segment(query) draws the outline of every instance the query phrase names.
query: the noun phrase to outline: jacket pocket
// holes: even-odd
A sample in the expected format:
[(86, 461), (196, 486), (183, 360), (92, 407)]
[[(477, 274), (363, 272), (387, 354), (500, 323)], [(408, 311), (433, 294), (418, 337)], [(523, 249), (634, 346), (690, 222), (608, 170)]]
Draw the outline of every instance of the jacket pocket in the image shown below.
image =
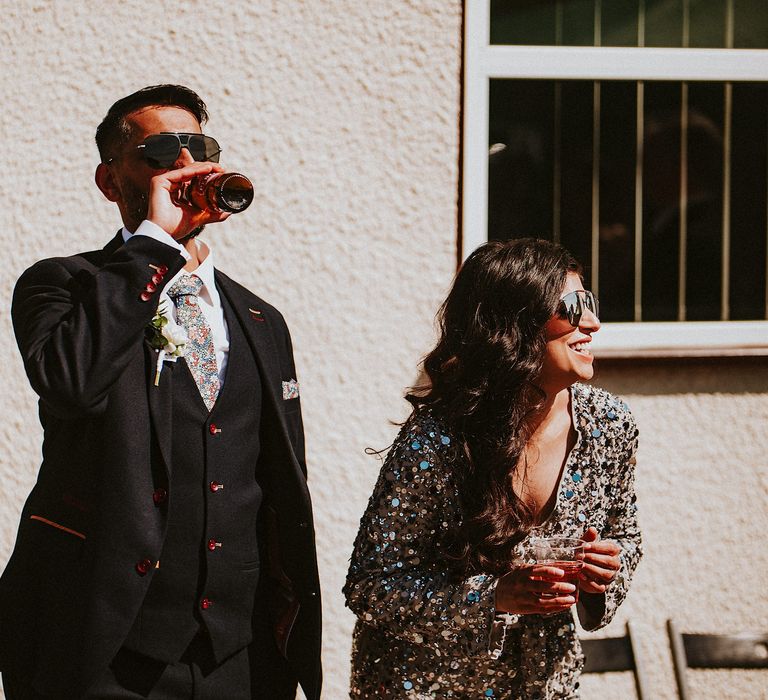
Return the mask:
[(84, 541), (86, 538), (86, 534), (55, 521), (39, 515), (31, 515), (29, 519), (38, 522), (42, 524), (56, 529), (61, 532), (74, 536)]
[(284, 571), (280, 549), (279, 528), (279, 516), (272, 506), (264, 506), (265, 516), (268, 560), (266, 570), (272, 594), (272, 624), (275, 643), (283, 656), (288, 659), (288, 644), (290, 635), (300, 611), (300, 603), (296, 594), (294, 584)]

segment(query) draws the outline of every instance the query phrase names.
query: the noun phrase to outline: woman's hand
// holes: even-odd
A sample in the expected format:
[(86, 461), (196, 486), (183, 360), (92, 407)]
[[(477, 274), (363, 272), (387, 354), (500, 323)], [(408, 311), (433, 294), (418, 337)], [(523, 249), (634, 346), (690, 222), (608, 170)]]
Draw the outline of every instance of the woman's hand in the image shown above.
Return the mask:
[(583, 539), (585, 543), (585, 553), (584, 566), (579, 574), (579, 589), (585, 593), (600, 594), (604, 593), (608, 586), (615, 577), (620, 567), (620, 560), (618, 556), (621, 550), (618, 544), (610, 540), (601, 540), (595, 527), (589, 527), (585, 533)]
[(576, 586), (561, 580), (566, 573), (556, 566), (540, 565), (525, 565), (518, 567), (501, 578), (497, 585), (495, 603), (496, 611), (517, 614), (536, 614), (549, 615), (567, 611), (576, 601), (575, 595)]

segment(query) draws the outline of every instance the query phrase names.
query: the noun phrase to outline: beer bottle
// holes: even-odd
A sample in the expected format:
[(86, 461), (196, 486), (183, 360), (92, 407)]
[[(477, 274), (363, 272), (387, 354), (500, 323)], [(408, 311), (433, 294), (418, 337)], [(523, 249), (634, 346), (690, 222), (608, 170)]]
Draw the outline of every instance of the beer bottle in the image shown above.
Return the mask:
[(181, 188), (178, 195), (179, 199), (188, 203), (202, 210), (236, 213), (244, 211), (252, 202), (254, 195), (253, 185), (247, 177), (241, 174), (228, 172), (229, 173), (211, 173), (192, 179), (186, 186)]

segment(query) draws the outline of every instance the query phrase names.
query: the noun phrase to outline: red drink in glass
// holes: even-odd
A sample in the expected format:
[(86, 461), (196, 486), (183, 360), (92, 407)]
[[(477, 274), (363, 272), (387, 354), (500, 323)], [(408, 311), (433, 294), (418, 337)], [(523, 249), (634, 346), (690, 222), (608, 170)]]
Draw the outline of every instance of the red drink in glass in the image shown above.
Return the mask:
[(540, 562), (544, 564), (562, 569), (565, 572), (563, 577), (559, 580), (575, 585), (576, 589), (572, 595), (578, 602), (579, 588), (579, 573), (584, 565), (584, 561), (552, 561), (550, 562)]

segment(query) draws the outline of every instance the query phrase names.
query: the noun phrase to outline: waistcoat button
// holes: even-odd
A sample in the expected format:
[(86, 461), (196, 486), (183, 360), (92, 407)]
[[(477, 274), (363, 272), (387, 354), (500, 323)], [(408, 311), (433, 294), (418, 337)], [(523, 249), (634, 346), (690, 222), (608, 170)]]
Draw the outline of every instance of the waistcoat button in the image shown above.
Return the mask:
[(136, 571), (142, 576), (146, 575), (152, 566), (152, 561), (149, 559), (144, 559), (136, 564)]

